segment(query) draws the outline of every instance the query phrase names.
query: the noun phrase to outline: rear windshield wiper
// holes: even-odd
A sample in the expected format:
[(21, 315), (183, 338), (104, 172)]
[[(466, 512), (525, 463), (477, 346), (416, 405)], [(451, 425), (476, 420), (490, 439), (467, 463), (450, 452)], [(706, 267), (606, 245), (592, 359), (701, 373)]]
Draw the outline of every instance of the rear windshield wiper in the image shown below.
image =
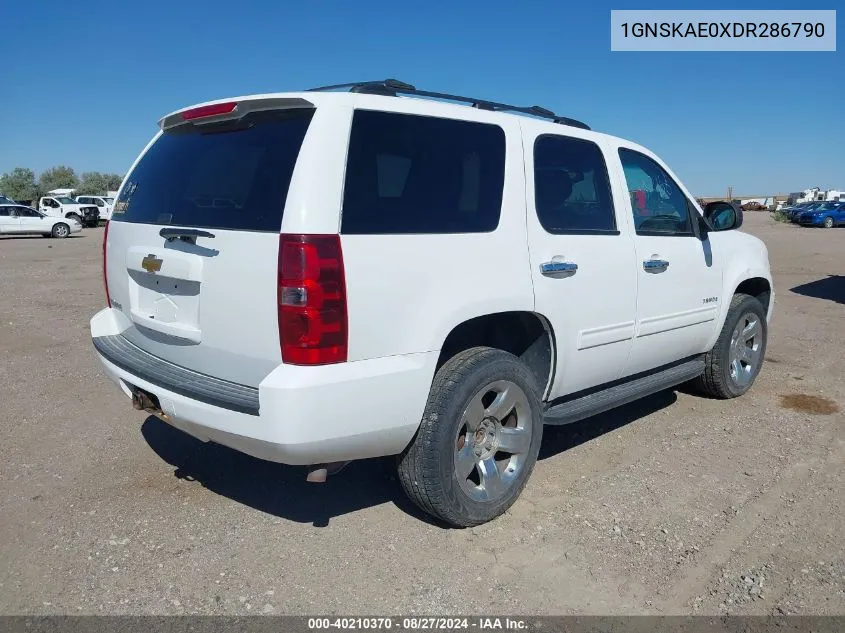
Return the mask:
[(169, 240), (180, 238), (184, 239), (201, 237), (214, 238), (215, 235), (207, 231), (192, 229), (187, 229), (171, 228), (163, 228), (159, 231), (160, 236)]

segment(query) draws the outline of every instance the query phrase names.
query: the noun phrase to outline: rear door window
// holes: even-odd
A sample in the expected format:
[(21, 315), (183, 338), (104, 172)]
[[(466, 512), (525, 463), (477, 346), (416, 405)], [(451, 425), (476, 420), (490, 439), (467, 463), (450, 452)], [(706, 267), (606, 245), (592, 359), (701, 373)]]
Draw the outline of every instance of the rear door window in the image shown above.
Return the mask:
[(535, 206), (539, 221), (547, 232), (555, 234), (582, 233), (617, 234), (615, 214), (607, 169), (601, 149), (591, 141), (564, 136), (544, 135), (536, 140), (534, 150), (534, 168)]
[(351, 132), (343, 203), (341, 232), (347, 234), (432, 234), (488, 232), (498, 226), (503, 194), (505, 159), (505, 137), (503, 129), (495, 125), (405, 114), (359, 110), (354, 114)]
[(139, 162), (128, 178), (115, 205), (111, 220), (162, 225), (276, 232), (280, 231), (283, 210), (293, 170), (313, 112), (309, 110), (257, 112), (237, 122), (226, 122), (169, 131), (160, 136)]

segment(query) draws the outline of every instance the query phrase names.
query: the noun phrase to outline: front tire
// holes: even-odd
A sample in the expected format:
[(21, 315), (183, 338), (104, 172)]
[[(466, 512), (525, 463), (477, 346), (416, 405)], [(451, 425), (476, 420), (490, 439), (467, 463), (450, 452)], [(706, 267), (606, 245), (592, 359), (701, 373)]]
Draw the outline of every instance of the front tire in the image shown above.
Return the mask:
[(767, 324), (764, 307), (754, 296), (738, 293), (733, 296), (724, 325), (715, 345), (705, 356), (705, 372), (693, 382), (699, 390), (712, 397), (726, 399), (737, 397), (744, 394), (753, 384), (762, 366), (765, 356), (767, 337)]
[(824, 227), (829, 229), (834, 227), (834, 222), (833, 218), (829, 216), (825, 218), (824, 223)]
[(54, 224), (51, 234), (52, 237), (62, 239), (67, 237), (70, 233), (70, 228), (67, 224), (63, 223), (59, 223), (55, 225)]
[(541, 445), (543, 425), (538, 386), (534, 376), (518, 358), (501, 350), (484, 347), (476, 347), (459, 353), (444, 364), (436, 373), (419, 430), (409, 446), (399, 457), (398, 468), (399, 480), (408, 497), (425, 512), (455, 527), (467, 527), (487, 522), (505, 512), (517, 499), (532, 472)]

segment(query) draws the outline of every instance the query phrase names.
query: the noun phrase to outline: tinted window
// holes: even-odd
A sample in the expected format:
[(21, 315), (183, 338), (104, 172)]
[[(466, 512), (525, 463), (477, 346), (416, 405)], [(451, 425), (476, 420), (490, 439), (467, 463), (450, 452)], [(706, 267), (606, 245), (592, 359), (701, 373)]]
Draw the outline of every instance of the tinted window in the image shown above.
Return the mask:
[(678, 186), (665, 171), (653, 159), (632, 150), (620, 149), (619, 153), (628, 188), (637, 233), (654, 234), (678, 234), (687, 235), (691, 234), (691, 228), (688, 203), (685, 196)]
[(18, 216), (25, 217), (41, 217), (41, 213), (40, 215), (36, 210), (25, 207), (16, 207), (16, 211)]
[(498, 224), (502, 200), (505, 158), (505, 139), (503, 129), (493, 125), (428, 117), (359, 110), (354, 113), (351, 133), (343, 205), (342, 232), (349, 234), (450, 233), (486, 232), (494, 230)]
[(12, 215), (11, 210), (9, 207), (0, 207), (0, 216), (2, 216), (7, 217)]
[(608, 174), (601, 150), (595, 143), (575, 138), (549, 135), (538, 138), (534, 148), (534, 168), (535, 206), (539, 221), (549, 233), (586, 232), (615, 232), (616, 227)]
[(192, 127), (163, 134), (147, 152), (130, 175), (115, 206), (112, 220), (194, 227), (266, 231), (280, 231), (283, 208), (295, 163), (312, 115), (312, 110), (263, 112), (246, 117), (244, 121)]

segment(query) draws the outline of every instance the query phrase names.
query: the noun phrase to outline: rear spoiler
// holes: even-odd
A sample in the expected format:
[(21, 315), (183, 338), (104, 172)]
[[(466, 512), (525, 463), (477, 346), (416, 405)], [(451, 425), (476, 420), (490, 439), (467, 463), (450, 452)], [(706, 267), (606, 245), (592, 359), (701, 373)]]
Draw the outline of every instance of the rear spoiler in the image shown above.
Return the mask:
[(200, 125), (227, 120), (238, 120), (251, 113), (270, 110), (287, 109), (314, 108), (314, 104), (306, 99), (295, 97), (287, 97), (277, 98), (270, 98), (248, 99), (241, 101), (235, 101), (215, 102), (178, 111), (167, 115), (159, 121), (159, 126), (163, 132), (184, 125)]

